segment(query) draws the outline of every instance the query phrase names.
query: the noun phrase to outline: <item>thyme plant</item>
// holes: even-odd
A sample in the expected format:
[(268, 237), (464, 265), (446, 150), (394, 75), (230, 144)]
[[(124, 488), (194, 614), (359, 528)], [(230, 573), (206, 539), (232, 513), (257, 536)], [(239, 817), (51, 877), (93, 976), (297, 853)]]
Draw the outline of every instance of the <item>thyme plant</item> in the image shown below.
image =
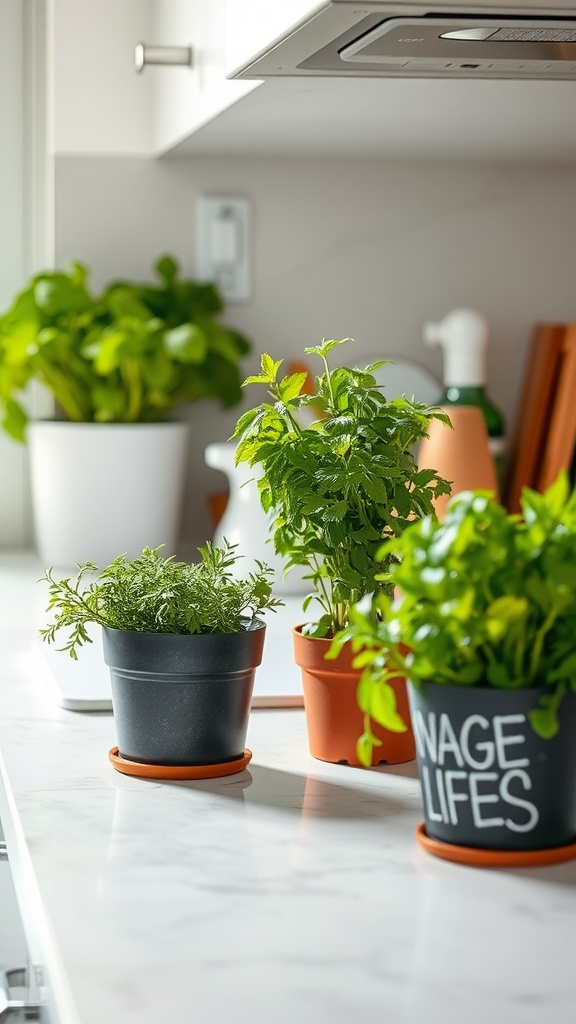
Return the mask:
[[(77, 648), (92, 641), (86, 628), (91, 623), (110, 628), (142, 632), (180, 634), (236, 633), (249, 628), (252, 620), (266, 610), (274, 610), (283, 603), (271, 595), (273, 570), (256, 560), (256, 568), (243, 580), (233, 577), (232, 569), (238, 557), (235, 553), (236, 546), (224, 541), (222, 548), (209, 543), (199, 549), (201, 562), (190, 564), (162, 557), (160, 548), (144, 548), (140, 556), (130, 561), (123, 554), (101, 571), (91, 563), (80, 565), (76, 578), (55, 579), (52, 568), (47, 570), (43, 578), (49, 584), (49, 602), (47, 611), (55, 613), (54, 621), (39, 632), (43, 640), (52, 644), (60, 630), (68, 631), (68, 638), (61, 649), (77, 660)], [(95, 581), (93, 573), (100, 573)]]
[[(318, 622), (305, 628), (310, 635), (322, 637), (333, 636), (348, 624), (350, 607), (365, 595), (391, 588), (382, 578), (389, 565), (388, 555), (381, 553), (383, 538), (400, 535), (412, 520), (433, 512), (433, 498), (449, 492), (449, 484), (432, 469), (417, 470), (411, 448), (424, 436), (433, 417), (449, 424), (448, 417), (439, 409), (403, 397), (387, 400), (373, 373), (387, 361), (379, 361), (365, 368), (329, 367), (328, 353), (351, 339), (331, 339), (304, 352), (320, 359), (324, 371), (315, 379), (315, 395), (305, 393), (307, 372), (278, 377), (282, 361), (263, 354), (260, 374), (248, 377), (244, 385), (266, 385), (271, 399), (242, 415), (232, 437), (238, 440), (236, 462), (262, 467), (258, 483), (262, 508), (272, 516), (274, 550), (284, 558), (286, 571), (295, 566), (305, 566), (314, 591), (304, 600), (304, 611), (315, 597), (324, 612)], [(319, 411), (319, 418), (308, 427), (301, 426), (297, 413), (308, 405)]]

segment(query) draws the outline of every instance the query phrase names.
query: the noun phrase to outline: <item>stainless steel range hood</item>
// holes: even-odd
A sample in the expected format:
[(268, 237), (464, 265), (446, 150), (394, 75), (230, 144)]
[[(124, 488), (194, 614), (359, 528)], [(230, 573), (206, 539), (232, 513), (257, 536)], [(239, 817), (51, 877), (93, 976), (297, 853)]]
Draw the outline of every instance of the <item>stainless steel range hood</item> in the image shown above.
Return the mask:
[(519, 7), (479, 4), (454, 6), (454, 0), (425, 7), (397, 0), (397, 4), (349, 3), (345, 0), (332, 0), (295, 27), (282, 38), (234, 73), (233, 78), (261, 78), (285, 76), (494, 78), (509, 79), (576, 79), (576, 8), (552, 8), (543, 0)]

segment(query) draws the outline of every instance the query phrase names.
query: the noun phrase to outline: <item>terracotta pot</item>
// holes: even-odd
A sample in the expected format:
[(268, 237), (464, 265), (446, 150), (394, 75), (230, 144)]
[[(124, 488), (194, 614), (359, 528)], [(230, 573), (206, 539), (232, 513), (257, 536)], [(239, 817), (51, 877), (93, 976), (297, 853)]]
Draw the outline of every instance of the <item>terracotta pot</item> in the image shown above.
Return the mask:
[(442, 407), (450, 418), (453, 430), (436, 419), (430, 422), (428, 436), (421, 441), (418, 452), (417, 463), (419, 469), (432, 469), (452, 483), (451, 494), (437, 499), (434, 503), (436, 514), (441, 518), (451, 497), (464, 490), (485, 489), (492, 491), (499, 501), (499, 488), (494, 460), (489, 447), (489, 439), (482, 412), (477, 407), (452, 405)]
[[(352, 667), (353, 655), (349, 644), (345, 645), (336, 660), (325, 660), (324, 656), (330, 645), (330, 640), (302, 636), (300, 625), (293, 629), (293, 638), (295, 659), (302, 671), (305, 710), (310, 752), (317, 760), (361, 766), (356, 751), (356, 743), (364, 728), (364, 717), (357, 703), (356, 694), (361, 671)], [(414, 738), (410, 722), (410, 713), (405, 681), (402, 677), (392, 681), (399, 713), (408, 726), (406, 733), (392, 733), (373, 722), (372, 727), (375, 736), (382, 741), (382, 745), (374, 748), (372, 766), (382, 763), (397, 764), (412, 760), (415, 756)]]

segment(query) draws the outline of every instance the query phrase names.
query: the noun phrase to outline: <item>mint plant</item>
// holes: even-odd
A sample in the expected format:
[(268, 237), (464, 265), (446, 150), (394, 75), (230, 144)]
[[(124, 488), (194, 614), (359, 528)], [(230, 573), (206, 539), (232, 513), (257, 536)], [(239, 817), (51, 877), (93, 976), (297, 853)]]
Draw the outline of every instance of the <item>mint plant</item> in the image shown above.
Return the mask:
[[(433, 417), (449, 423), (443, 411), (405, 398), (386, 399), (372, 372), (387, 361), (377, 362), (365, 368), (329, 367), (327, 354), (350, 339), (332, 339), (304, 351), (320, 359), (324, 370), (315, 380), (315, 395), (305, 394), (306, 372), (279, 377), (282, 360), (274, 361), (268, 353), (261, 357), (261, 373), (247, 378), (244, 385), (265, 385), (273, 402), (266, 402), (240, 416), (233, 438), (238, 440), (236, 461), (262, 467), (258, 483), (262, 508), (272, 516), (274, 549), (284, 558), (287, 571), (294, 566), (304, 566), (314, 591), (304, 601), (304, 611), (315, 597), (324, 612), (317, 623), (306, 627), (310, 636), (331, 637), (348, 624), (350, 606), (367, 594), (391, 588), (383, 576), (389, 565), (388, 555), (382, 552), (383, 538), (401, 535), (413, 519), (433, 512), (433, 498), (449, 492), (449, 484), (432, 470), (418, 470), (410, 449), (424, 436)], [(319, 411), (319, 418), (308, 427), (301, 426), (297, 414), (308, 405)]]
[(233, 576), (232, 569), (238, 557), (235, 553), (236, 546), (226, 542), (219, 548), (209, 542), (199, 549), (201, 562), (190, 564), (177, 561), (172, 557), (162, 558), (161, 548), (144, 548), (140, 556), (130, 561), (123, 554), (101, 571), (91, 563), (81, 565), (74, 581), (70, 578), (56, 579), (50, 568), (42, 579), (49, 584), (48, 612), (56, 613), (54, 622), (39, 631), (43, 640), (52, 644), (61, 630), (69, 634), (62, 649), (77, 660), (77, 649), (91, 640), (86, 627), (91, 623), (110, 628), (150, 633), (191, 634), (236, 633), (249, 628), (253, 620), (266, 610), (274, 610), (283, 603), (272, 596), (273, 570), (256, 560), (255, 568), (245, 579), (239, 580)]
[(347, 639), (358, 653), (354, 663), (364, 669), (358, 693), (359, 704), (365, 715), (365, 730), (357, 749), (364, 764), (369, 765), (374, 738), (369, 727), (371, 717), (385, 726), (394, 725), (396, 713), (393, 695), (387, 681), (394, 675), (405, 674), (416, 688), (425, 681), (454, 686), (486, 686), (504, 689), (535, 688), (541, 692), (529, 716), (533, 729), (542, 737), (552, 737), (558, 730), (557, 712), (565, 692), (576, 687), (576, 492), (571, 491), (567, 475), (564, 471), (542, 495), (525, 487), (521, 501), (522, 515), (509, 515), (487, 491), (464, 492), (450, 500), (442, 523), (429, 516), (410, 525), (401, 536), (387, 541), (381, 554), (389, 560), (389, 583), (398, 587), (401, 594), (393, 601), (379, 593), (352, 609), (349, 627), (338, 636), (333, 655)]
[(20, 397), (30, 380), (39, 381), (52, 393), (64, 418), (76, 422), (149, 422), (164, 419), (168, 410), (204, 398), (216, 398), (224, 407), (233, 406), (241, 399), (239, 361), (252, 347), (244, 336), (220, 324), (217, 318), (224, 306), (215, 285), (180, 279), (177, 261), (165, 255), (154, 265), (160, 283), (140, 285), (129, 282), (114, 282), (96, 296), (89, 290), (87, 267), (73, 262), (67, 270), (46, 271), (34, 276), (0, 318), (0, 409), (3, 427), (12, 438), (23, 441), (28, 418)]

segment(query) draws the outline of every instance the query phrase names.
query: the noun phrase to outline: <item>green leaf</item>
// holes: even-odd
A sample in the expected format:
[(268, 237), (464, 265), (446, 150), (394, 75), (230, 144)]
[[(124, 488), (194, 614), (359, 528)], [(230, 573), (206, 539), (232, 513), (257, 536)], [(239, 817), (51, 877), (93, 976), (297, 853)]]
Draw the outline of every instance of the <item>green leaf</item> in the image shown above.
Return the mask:
[(286, 404), (301, 394), (302, 388), (307, 379), (308, 375), (306, 372), (299, 372), (284, 378), (279, 385), (279, 391), (281, 399)]
[(125, 317), (138, 319), (146, 323), (152, 319), (149, 308), (140, 300), (139, 296), (128, 287), (119, 287), (111, 289), (107, 296), (107, 305), (114, 318), (118, 319)]
[(569, 478), (567, 473), (564, 469), (559, 472), (557, 479), (544, 491), (543, 500), (545, 505), (552, 516), (556, 517), (560, 516), (569, 499), (570, 489)]
[(406, 517), (410, 514), (411, 508), (409, 494), (404, 484), (400, 484), (394, 488), (394, 501), (397, 509), (400, 515)]
[[(365, 668), (373, 663), (375, 655), (372, 649), (363, 650), (354, 658), (353, 663), (354, 668)], [(368, 704), (366, 704), (366, 707), (362, 706), (363, 710), (367, 710)]]
[(557, 714), (555, 708), (541, 708), (528, 711), (528, 718), (535, 732), (544, 739), (550, 739), (557, 735), (559, 728), (559, 724)]
[(407, 725), (398, 713), (394, 691), (390, 684), (381, 679), (372, 682), (368, 712), (371, 718), (387, 729), (395, 733), (403, 733), (407, 731)]
[(232, 440), (249, 431), (249, 429), (262, 415), (259, 409), (255, 408), (247, 411), (238, 419), (233, 436), (228, 440)]
[(206, 357), (208, 344), (206, 335), (196, 324), (186, 323), (164, 333), (164, 345), (166, 350), (171, 357), (179, 362), (197, 364), (202, 364)]
[(356, 745), (356, 752), (358, 759), (363, 766), (367, 768), (371, 767), (372, 763), (372, 754), (375, 745), (381, 745), (381, 741), (375, 740), (371, 733), (365, 731), (359, 738)]
[(155, 265), (155, 269), (159, 277), (160, 277), (170, 284), (174, 281), (178, 274), (179, 268), (177, 261), (172, 257), (168, 255), (164, 255), (163, 257), (159, 258)]
[(263, 354), (261, 358), (261, 367), (262, 373), (253, 378), (248, 378), (245, 383), (250, 382), (275, 384), (278, 371), (283, 361), (274, 361), (269, 354)]
[(130, 347), (130, 341), (128, 335), (122, 330), (107, 329), (102, 332), (97, 340), (93, 335), (91, 356), (95, 372), (99, 375), (106, 376), (117, 370)]
[(264, 384), (269, 383), (268, 377), (264, 374), (258, 374), (249, 376), (244, 380), (242, 386), (245, 386), (251, 384)]
[(500, 597), (490, 603), (486, 610), (487, 621), (486, 623), (488, 634), (493, 641), (505, 636), (512, 626), (527, 615), (529, 608), (527, 600), (523, 597), (508, 594)]
[(327, 355), (333, 349), (342, 345), (343, 344), (352, 340), (349, 337), (344, 339), (334, 339), (324, 340), (320, 346), (306, 347), (304, 350), (305, 354), (316, 355), (323, 357)]
[(549, 683), (558, 681), (576, 679), (576, 651), (564, 658), (556, 668), (549, 672), (547, 678)]
[(34, 286), (34, 296), (36, 304), (45, 315), (52, 317), (62, 314), (81, 313), (89, 309), (92, 304), (92, 300), (83, 286), (78, 284), (76, 280), (72, 279), (62, 272), (54, 272), (56, 273), (39, 275)]
[(10, 398), (8, 398), (3, 401), (4, 413), (2, 421), (2, 425), (8, 434), (16, 441), (23, 442), (24, 440), (28, 417), (23, 407), (17, 402)]
[(125, 397), (122, 390), (104, 384), (100, 384), (92, 388), (91, 395), (92, 402), (95, 410), (95, 420), (98, 422), (116, 422), (120, 419), (124, 406)]
[(359, 482), (367, 494), (373, 501), (387, 505), (389, 500), (386, 485), (379, 480), (372, 477), (367, 474), (361, 478)]
[(513, 686), (514, 680), (511, 678), (508, 667), (504, 664), (493, 662), (487, 666), (486, 675), (488, 681), (495, 687), (509, 688)]
[(320, 617), (320, 619), (315, 623), (307, 623), (302, 630), (303, 635), (321, 639), (325, 638), (329, 635), (332, 623), (331, 616), (327, 614)]

